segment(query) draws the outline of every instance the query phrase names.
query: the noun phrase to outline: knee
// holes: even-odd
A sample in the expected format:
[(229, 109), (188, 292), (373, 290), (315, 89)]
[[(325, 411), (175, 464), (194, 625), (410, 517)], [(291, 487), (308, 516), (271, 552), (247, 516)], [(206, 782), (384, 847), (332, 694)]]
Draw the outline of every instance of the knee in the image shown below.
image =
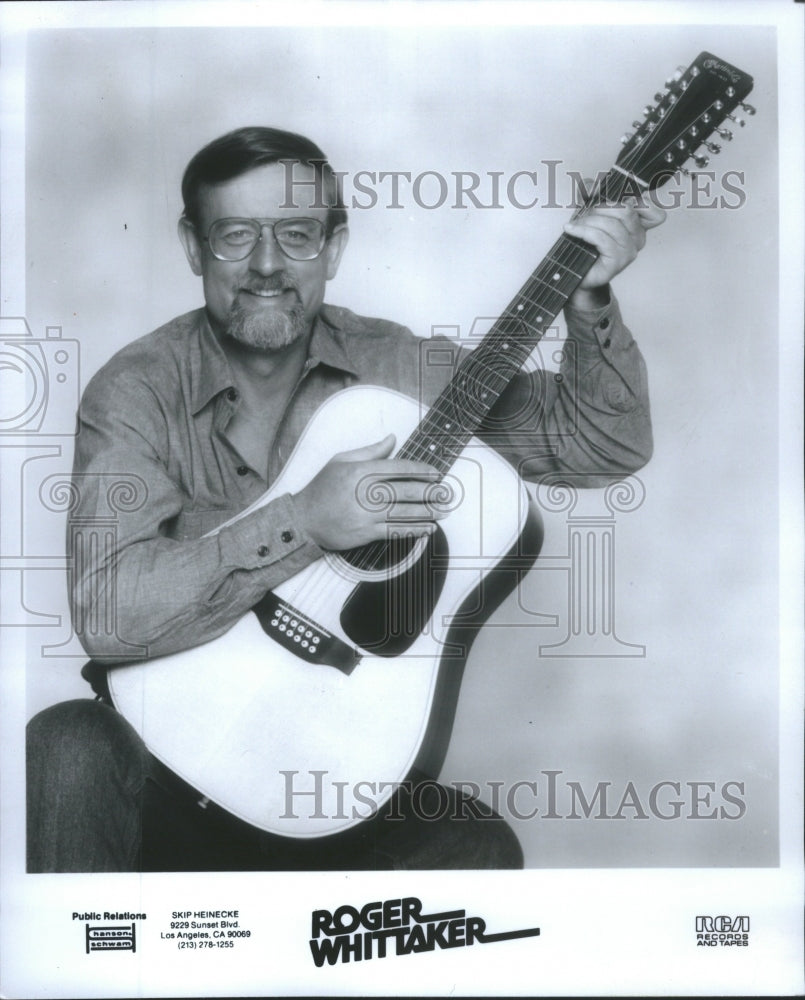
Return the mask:
[(415, 790), (412, 802), (415, 813), (422, 819), (430, 821), (425, 827), (433, 841), (432, 846), (438, 853), (438, 862), (432, 867), (478, 869), (521, 869), (525, 865), (521, 846), (514, 832), (501, 816), (479, 800), (440, 785), (434, 781), (426, 781)]
[(128, 783), (141, 783), (144, 746), (135, 732), (113, 708), (96, 701), (81, 699), (55, 705), (42, 711), (29, 722), (27, 729), (26, 747), (29, 781), (36, 782), (45, 776), (52, 781), (57, 776), (63, 790), (72, 784), (92, 785), (104, 771), (115, 770)]
[(499, 818), (490, 822), (488, 826), (487, 849), (486, 863), (483, 867), (494, 869), (522, 869), (524, 865), (524, 855), (520, 842), (511, 828), (503, 819)]
[(472, 867), (491, 869), (522, 869), (524, 865), (524, 854), (520, 843), (514, 831), (502, 817), (490, 807), (478, 799), (463, 795), (457, 795), (454, 804), (454, 816), (462, 818), (473, 817), (469, 824), (473, 832), (471, 838), (475, 854)]

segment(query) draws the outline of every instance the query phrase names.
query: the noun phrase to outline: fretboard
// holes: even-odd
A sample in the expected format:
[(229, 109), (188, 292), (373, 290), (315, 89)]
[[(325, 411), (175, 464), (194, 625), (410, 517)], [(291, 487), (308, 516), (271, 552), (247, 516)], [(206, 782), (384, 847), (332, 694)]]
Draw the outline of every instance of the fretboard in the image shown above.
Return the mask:
[(598, 257), (597, 250), (576, 238), (565, 234), (556, 242), (476, 348), (465, 358), (454, 377), (441, 393), (424, 419), (400, 449), (397, 457), (426, 461), (445, 474), (512, 379), (520, 370), (540, 340)]

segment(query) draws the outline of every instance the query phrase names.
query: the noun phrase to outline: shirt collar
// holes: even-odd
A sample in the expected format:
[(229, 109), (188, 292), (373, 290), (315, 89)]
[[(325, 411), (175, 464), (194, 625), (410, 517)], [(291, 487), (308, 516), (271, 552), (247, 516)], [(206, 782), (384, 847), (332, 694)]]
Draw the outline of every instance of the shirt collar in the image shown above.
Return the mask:
[(358, 370), (348, 353), (348, 333), (340, 319), (343, 311), (325, 305), (317, 316), (310, 341), (307, 366), (308, 370), (319, 363), (358, 376)]
[[(191, 356), (192, 397), (191, 401), (193, 414), (198, 413), (217, 394), (236, 385), (234, 377), (227, 358), (210, 325), (206, 310), (200, 309), (198, 313), (198, 336), (195, 340)], [(337, 311), (324, 307), (315, 320), (309, 347), (306, 371), (322, 364), (357, 376), (358, 372), (347, 351), (345, 332), (338, 320)]]

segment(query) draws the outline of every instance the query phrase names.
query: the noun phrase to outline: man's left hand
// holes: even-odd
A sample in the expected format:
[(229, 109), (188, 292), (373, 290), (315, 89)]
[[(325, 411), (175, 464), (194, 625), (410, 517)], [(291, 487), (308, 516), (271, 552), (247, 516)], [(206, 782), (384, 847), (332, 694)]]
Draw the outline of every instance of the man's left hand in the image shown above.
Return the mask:
[[(589, 300), (597, 298), (594, 290), (603, 290), (615, 276), (628, 266), (636, 257), (646, 243), (646, 231), (661, 224), (665, 220), (667, 212), (649, 200), (640, 202), (635, 198), (630, 198), (623, 204), (614, 206), (604, 205), (592, 208), (580, 217), (564, 225), (565, 232), (594, 246), (599, 251), (599, 258), (581, 282), (573, 298), (580, 304), (590, 305), (599, 304)], [(580, 293), (594, 293), (586, 295)]]

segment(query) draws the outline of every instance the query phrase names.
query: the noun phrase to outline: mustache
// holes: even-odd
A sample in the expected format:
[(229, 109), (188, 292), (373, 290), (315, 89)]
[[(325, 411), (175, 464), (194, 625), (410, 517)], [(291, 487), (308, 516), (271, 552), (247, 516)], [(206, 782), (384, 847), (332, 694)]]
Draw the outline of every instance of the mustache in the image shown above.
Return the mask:
[(263, 278), (257, 277), (250, 278), (239, 286), (239, 290), (258, 293), (263, 292), (276, 292), (288, 289), (298, 291), (298, 283), (294, 275), (286, 271), (279, 271)]

